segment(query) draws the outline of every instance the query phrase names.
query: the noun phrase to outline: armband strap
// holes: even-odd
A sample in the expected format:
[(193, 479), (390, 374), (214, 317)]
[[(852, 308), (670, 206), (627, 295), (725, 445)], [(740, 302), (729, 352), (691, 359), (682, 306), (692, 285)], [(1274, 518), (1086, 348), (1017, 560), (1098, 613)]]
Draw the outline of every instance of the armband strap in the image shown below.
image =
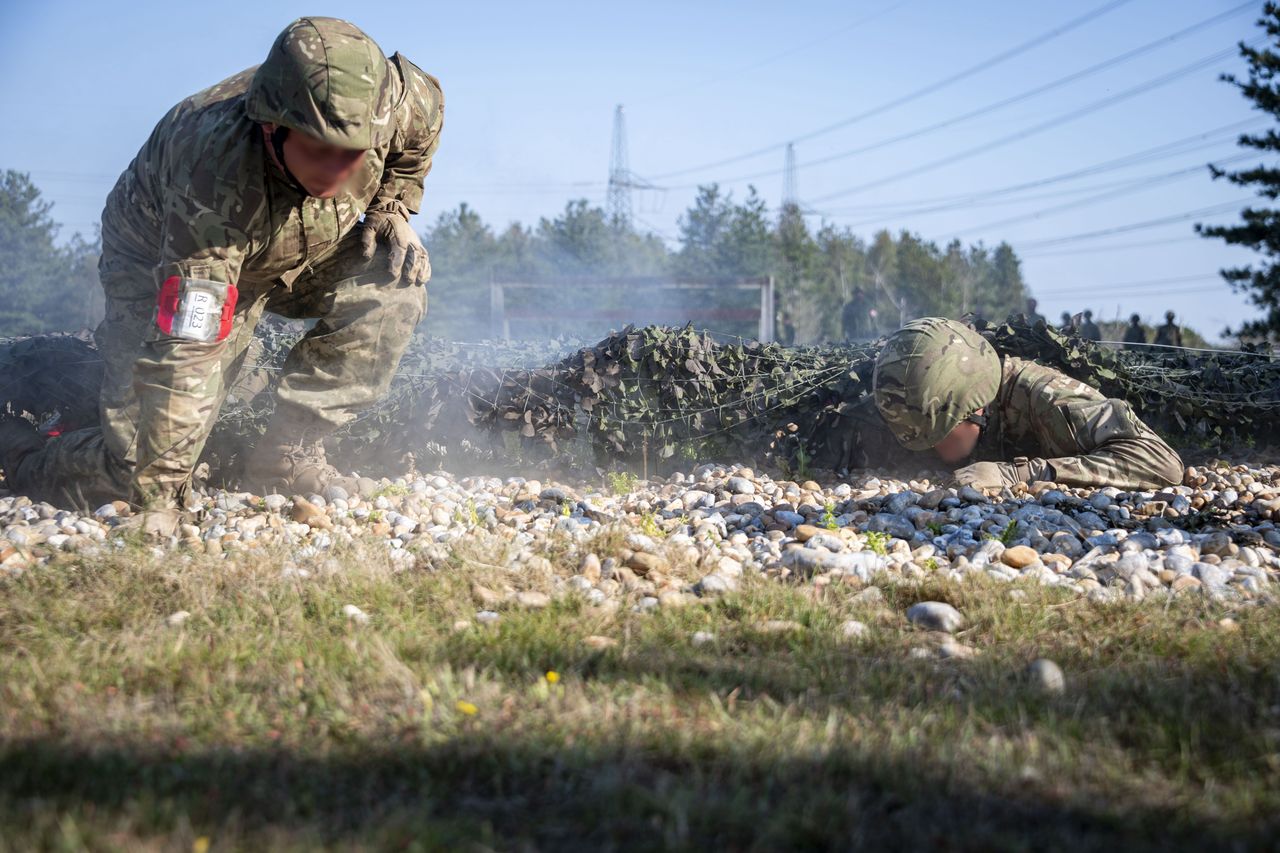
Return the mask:
[(160, 289), (156, 318), (157, 325), (164, 334), (180, 339), (207, 342), (219, 342), (225, 340), (231, 332), (238, 292), (234, 285), (207, 280), (169, 276)]

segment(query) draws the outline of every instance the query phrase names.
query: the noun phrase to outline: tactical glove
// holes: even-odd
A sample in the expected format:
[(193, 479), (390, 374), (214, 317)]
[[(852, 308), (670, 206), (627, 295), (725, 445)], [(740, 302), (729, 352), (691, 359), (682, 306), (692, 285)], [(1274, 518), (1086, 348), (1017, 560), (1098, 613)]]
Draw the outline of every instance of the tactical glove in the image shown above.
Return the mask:
[(362, 258), (367, 262), (373, 261), (379, 246), (384, 246), (387, 251), (387, 272), (404, 283), (413, 286), (424, 285), (430, 277), (430, 266), (427, 252), (420, 239), (407, 221), (408, 212), (401, 207), (397, 209), (379, 209), (366, 211), (361, 228)]
[(1013, 465), (1007, 463), (985, 462), (974, 463), (956, 470), (953, 475), (953, 480), (957, 486), (971, 486), (978, 489), (994, 489), (1012, 485), (1018, 482), (1016, 470)]
[(1043, 459), (1029, 459), (1025, 457), (1017, 457), (1013, 463), (978, 462), (956, 470), (952, 476), (957, 486), (969, 485), (979, 489), (993, 489), (1042, 480), (1055, 480), (1055, 473), (1053, 467)]

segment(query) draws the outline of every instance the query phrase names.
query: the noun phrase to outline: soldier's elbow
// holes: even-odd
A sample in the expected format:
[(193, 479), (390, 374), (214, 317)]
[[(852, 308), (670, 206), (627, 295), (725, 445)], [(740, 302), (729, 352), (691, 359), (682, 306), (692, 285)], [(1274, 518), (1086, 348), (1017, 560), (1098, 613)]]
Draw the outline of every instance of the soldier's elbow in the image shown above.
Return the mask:
[(1182, 485), (1185, 475), (1185, 466), (1179, 455), (1169, 447), (1162, 456), (1154, 472), (1159, 481), (1158, 486)]

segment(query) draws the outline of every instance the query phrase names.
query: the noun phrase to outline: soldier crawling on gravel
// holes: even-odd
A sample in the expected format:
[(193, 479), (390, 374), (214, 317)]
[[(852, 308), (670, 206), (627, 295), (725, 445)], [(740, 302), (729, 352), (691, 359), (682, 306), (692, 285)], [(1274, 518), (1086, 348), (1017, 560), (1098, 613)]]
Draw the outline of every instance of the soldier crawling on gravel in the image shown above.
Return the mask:
[(889, 338), (876, 360), (874, 379), (874, 404), (898, 442), (909, 451), (933, 450), (947, 464), (971, 463), (955, 470), (955, 484), (989, 489), (1042, 480), (1077, 486), (1111, 486), (1129, 490), (1157, 488), (1182, 482), (1185, 467), (1177, 454), (1133, 413), (1126, 401), (1106, 398), (1093, 388), (1051, 368), (1011, 356), (1001, 357), (980, 334), (959, 323), (935, 317), (912, 321)]
[(263, 312), (319, 320), (288, 356), (276, 394), (277, 406), (266, 433), (249, 455), (245, 470), (256, 486), (309, 493), (340, 478), (324, 457), (322, 439), (384, 393), (426, 305), (429, 258), (407, 219), (417, 211), (442, 127), (443, 99), (438, 82), (398, 53), (389, 59), (367, 35), (347, 21), (318, 17), (295, 20), (279, 35), (264, 62), (183, 100), (166, 114), (112, 190), (103, 213), (100, 276), (107, 300), (106, 317), (94, 336), (107, 368), (100, 402), (101, 428), (80, 430), (46, 441), (23, 419), (0, 421), (0, 462), (10, 489), (65, 505), (84, 505), (125, 498), (147, 511), (138, 516), (145, 531), (162, 535), (174, 531), (199, 457)]

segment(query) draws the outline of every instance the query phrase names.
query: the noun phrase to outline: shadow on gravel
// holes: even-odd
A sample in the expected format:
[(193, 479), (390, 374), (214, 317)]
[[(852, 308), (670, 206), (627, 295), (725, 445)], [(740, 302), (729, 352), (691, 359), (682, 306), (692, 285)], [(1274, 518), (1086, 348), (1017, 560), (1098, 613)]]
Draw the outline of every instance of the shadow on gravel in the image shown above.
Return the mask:
[(387, 748), (340, 756), (303, 757), (284, 751), (195, 752), (177, 755), (122, 749), (83, 750), (41, 741), (10, 743), (0, 751), (0, 821), (13, 848), (59, 846), (68, 823), (120, 841), (194, 833), (211, 836), (217, 846), (280, 846), (457, 847), (469, 841), (500, 849), (760, 849), (1166, 849), (1171, 845), (1200, 850), (1265, 844), (1266, 830), (1186, 823), (1169, 807), (1122, 812), (1065, 805), (1048, 797), (1008, 799), (958, 787), (926, 761), (907, 767), (834, 752), (819, 759), (770, 762), (710, 750), (693, 760), (662, 755), (661, 744), (636, 742), (560, 744), (518, 743), (469, 736), (434, 747)]

